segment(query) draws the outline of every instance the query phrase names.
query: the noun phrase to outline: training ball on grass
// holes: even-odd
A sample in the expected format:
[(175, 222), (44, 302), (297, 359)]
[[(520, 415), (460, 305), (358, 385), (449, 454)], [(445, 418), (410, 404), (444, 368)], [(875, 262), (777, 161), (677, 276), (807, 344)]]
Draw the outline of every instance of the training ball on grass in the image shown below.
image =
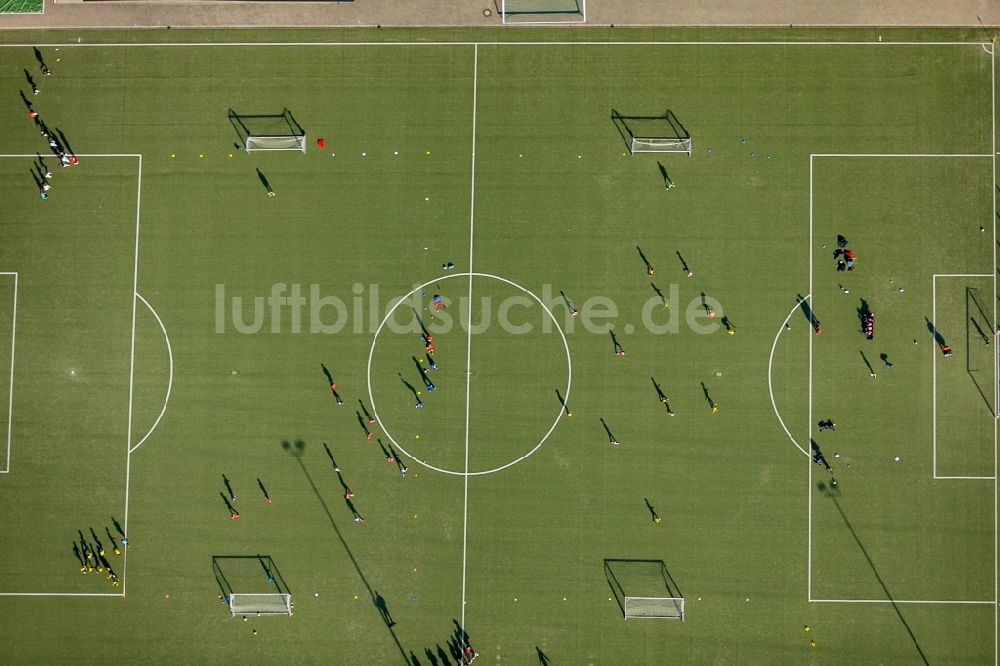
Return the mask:
[(314, 593), (314, 597), (318, 597), (319, 595), (318, 591), (317, 593)]
[(895, 455), (894, 460), (896, 462), (900, 461), (900, 457)]
[(353, 599), (356, 600), (358, 600), (358, 595), (354, 595)]
[(418, 433), (416, 436), (415, 434), (415, 439), (420, 439), (420, 435)]
[(421, 395), (422, 393), (421, 391), (417, 391), (417, 395)]

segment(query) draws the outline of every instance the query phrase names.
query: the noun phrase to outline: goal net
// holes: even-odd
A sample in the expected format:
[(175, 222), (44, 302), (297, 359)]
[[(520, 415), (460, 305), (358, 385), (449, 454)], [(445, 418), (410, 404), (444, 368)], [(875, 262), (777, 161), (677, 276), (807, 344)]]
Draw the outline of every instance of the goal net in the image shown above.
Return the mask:
[(293, 615), (293, 605), (290, 592), (272, 558), (267, 555), (230, 555), (226, 556), (213, 556), (213, 571), (221, 592), (218, 597), (226, 603), (232, 615)]
[(306, 132), (295, 120), (290, 111), (286, 107), (280, 114), (240, 114), (230, 108), (228, 117), (238, 135), (241, 143), (247, 152), (276, 151), (287, 151), (306, 152)]
[(604, 564), (605, 574), (625, 619), (675, 619), (684, 620), (685, 609), (684, 598), (662, 560), (616, 559), (605, 559)]
[(305, 152), (306, 148), (305, 140), (305, 136), (267, 136), (249, 135), (245, 141), (245, 148), (248, 152), (261, 151), (296, 151)]
[(684, 599), (676, 597), (631, 597), (625, 596), (623, 611), (625, 619), (647, 618), (658, 619), (684, 619)]
[(500, 0), (500, 12), (503, 23), (508, 24), (512, 23), (521, 24), (586, 23), (586, 0)]
[(691, 136), (672, 111), (668, 110), (661, 116), (624, 116), (616, 111), (612, 113), (613, 120), (629, 147), (631, 154), (646, 152), (659, 153), (681, 153), (690, 155), (692, 148)]
[(240, 615), (292, 615), (291, 595), (280, 593), (235, 593), (228, 596), (230, 610), (233, 616)]

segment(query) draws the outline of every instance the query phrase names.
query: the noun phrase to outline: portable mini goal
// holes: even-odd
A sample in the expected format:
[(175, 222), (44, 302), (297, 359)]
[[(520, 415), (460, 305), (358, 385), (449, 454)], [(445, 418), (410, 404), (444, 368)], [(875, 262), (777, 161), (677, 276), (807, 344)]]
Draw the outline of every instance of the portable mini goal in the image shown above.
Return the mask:
[(212, 557), (214, 575), (222, 593), (220, 597), (227, 605), (232, 616), (243, 615), (271, 616), (276, 615), (292, 616), (293, 606), (291, 594), (272, 558), (268, 555), (256, 554), (254, 555), (221, 555)]
[(293, 151), (306, 153), (306, 134), (302, 127), (297, 123), (289, 110), (285, 107), (280, 114), (239, 114), (231, 109), (229, 111), (229, 118), (247, 152)]
[(662, 116), (626, 116), (612, 110), (612, 119), (628, 145), (631, 153), (676, 153), (691, 154), (692, 142), (689, 132), (680, 122), (672, 110), (667, 110)]

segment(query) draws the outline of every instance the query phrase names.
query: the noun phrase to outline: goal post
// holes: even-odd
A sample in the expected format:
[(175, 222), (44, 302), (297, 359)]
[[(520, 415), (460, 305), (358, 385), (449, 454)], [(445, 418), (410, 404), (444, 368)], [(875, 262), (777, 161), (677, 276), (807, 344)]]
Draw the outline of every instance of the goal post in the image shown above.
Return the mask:
[(228, 116), (231, 123), (240, 138), (240, 142), (247, 152), (295, 151), (305, 153), (307, 144), (305, 131), (286, 107), (279, 114), (241, 114), (229, 108)]
[(684, 617), (684, 597), (630, 597), (626, 596), (624, 600), (623, 614), (625, 619), (679, 619), (683, 621)]
[(629, 148), (630, 153), (680, 153), (690, 155), (692, 150), (692, 140), (690, 134), (674, 113), (669, 109), (661, 116), (650, 116), (624, 115), (612, 109), (612, 119)]
[(212, 557), (213, 565), (213, 572), (220, 589), (219, 599), (227, 605), (232, 615), (283, 615), (290, 616), (294, 613), (291, 592), (270, 555), (254, 555), (217, 555)]
[(624, 619), (685, 619), (685, 607), (684, 598), (669, 572), (663, 560), (625, 559), (604, 559), (604, 572)]
[(286, 593), (233, 593), (228, 596), (229, 607), (232, 615), (292, 615), (292, 608), (291, 595)]
[(548, 24), (571, 23), (586, 23), (586, 0), (498, 0), (501, 19), (504, 24)]

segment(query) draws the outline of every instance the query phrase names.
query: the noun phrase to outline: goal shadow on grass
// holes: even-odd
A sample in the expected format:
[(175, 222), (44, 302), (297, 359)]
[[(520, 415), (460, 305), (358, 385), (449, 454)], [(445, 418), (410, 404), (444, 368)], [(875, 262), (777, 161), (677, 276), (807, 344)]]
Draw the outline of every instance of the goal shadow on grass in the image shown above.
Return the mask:
[(223, 595), (227, 599), (234, 594), (258, 594), (262, 593), (291, 594), (290, 589), (270, 555), (255, 555), (218, 555), (212, 556), (213, 573)]
[[(628, 618), (630, 614), (626, 611), (627, 599), (650, 599), (675, 601), (683, 599), (683, 595), (663, 560), (645, 559), (603, 559), (603, 566), (605, 575), (623, 616)], [(680, 603), (678, 617), (683, 617), (683, 604)]]
[(634, 152), (636, 141), (652, 140), (658, 138), (668, 138), (680, 140), (690, 140), (690, 134), (671, 109), (667, 109), (660, 116), (637, 115), (624, 115), (615, 109), (611, 109), (611, 118), (612, 122), (621, 135), (623, 141), (630, 152)]
[(305, 131), (287, 108), (283, 108), (280, 114), (241, 114), (229, 107), (227, 116), (238, 138), (237, 147), (246, 146), (247, 138), (253, 136), (305, 136)]

